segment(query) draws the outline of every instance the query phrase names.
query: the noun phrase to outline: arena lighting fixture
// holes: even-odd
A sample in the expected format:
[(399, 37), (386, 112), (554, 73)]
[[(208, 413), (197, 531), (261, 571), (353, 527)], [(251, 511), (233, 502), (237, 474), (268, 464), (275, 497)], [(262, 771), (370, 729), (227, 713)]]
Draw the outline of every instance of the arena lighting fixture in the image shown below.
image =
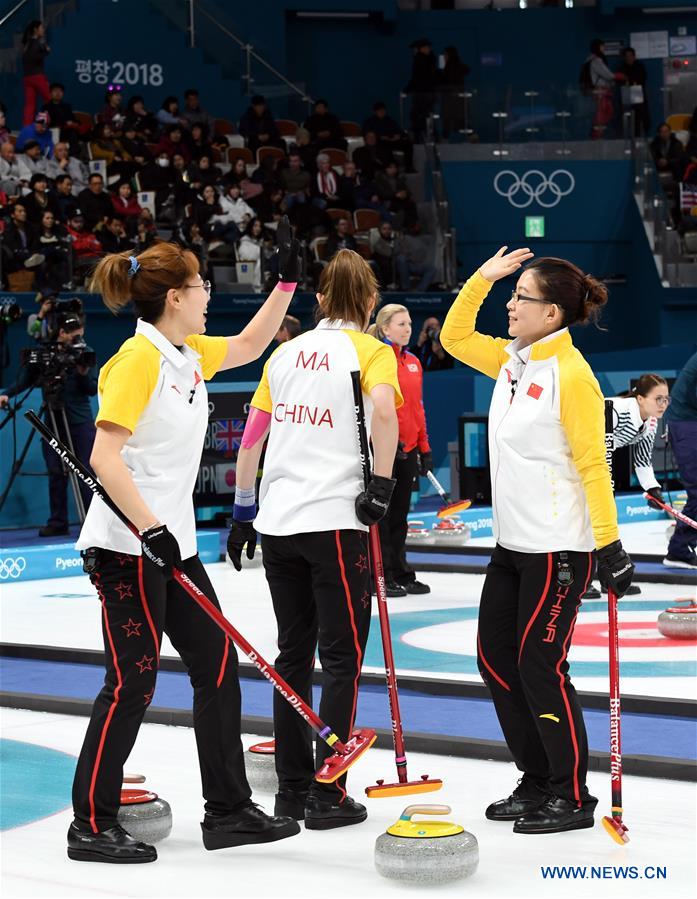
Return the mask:
[(519, 0), (519, 8), (524, 9), (526, 9), (528, 4), (526, 0)]
[(574, 0), (565, 0), (565, 7), (568, 8), (573, 8), (574, 4)]

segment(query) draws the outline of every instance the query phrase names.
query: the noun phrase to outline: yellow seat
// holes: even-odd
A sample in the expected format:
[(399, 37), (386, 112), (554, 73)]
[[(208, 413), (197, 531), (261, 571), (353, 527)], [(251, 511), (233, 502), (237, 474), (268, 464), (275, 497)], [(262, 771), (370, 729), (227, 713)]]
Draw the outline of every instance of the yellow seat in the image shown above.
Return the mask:
[(691, 118), (691, 114), (674, 114), (667, 117), (666, 122), (670, 128), (671, 132), (685, 131), (689, 130), (689, 126)]

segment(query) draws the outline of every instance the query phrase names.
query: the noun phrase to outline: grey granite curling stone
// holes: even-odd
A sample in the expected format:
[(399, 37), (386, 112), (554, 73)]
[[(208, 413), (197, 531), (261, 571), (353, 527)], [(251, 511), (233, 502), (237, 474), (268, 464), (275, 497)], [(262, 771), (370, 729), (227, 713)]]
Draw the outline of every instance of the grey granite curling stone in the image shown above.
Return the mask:
[(276, 793), (278, 789), (278, 781), (275, 768), (275, 741), (271, 740), (251, 746), (245, 753), (245, 765), (248, 781), (252, 789), (268, 793)]
[(479, 852), (476, 837), (457, 824), (445, 821), (412, 821), (412, 815), (443, 815), (451, 813), (450, 807), (442, 805), (413, 805), (406, 808), (398, 821), (377, 838), (375, 849), (375, 863), (378, 873), (387, 878), (423, 885), (449, 882), (470, 877), (478, 868)]
[(121, 792), (121, 805), (117, 816), (119, 824), (135, 839), (150, 844), (163, 840), (170, 835), (172, 828), (172, 812), (169, 804), (150, 791), (128, 789)]
[(697, 604), (689, 599), (684, 606), (677, 606), (667, 609), (658, 616), (657, 626), (659, 631), (663, 636), (674, 639), (693, 639), (697, 637)]

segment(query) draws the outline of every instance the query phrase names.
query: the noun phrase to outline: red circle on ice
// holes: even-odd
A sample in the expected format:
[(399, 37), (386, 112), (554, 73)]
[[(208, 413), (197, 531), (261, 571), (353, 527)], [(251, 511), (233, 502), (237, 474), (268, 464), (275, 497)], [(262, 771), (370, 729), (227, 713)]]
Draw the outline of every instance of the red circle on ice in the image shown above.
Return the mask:
[[(642, 622), (627, 622), (619, 624), (619, 646), (626, 648), (684, 647), (697, 644), (697, 639), (683, 639), (677, 640), (664, 637), (658, 633), (656, 621), (644, 621)], [(606, 647), (608, 642), (608, 625), (605, 621), (600, 623), (582, 623), (576, 625), (572, 641), (575, 646), (591, 646)], [(629, 636), (627, 631), (645, 631), (644, 635)]]

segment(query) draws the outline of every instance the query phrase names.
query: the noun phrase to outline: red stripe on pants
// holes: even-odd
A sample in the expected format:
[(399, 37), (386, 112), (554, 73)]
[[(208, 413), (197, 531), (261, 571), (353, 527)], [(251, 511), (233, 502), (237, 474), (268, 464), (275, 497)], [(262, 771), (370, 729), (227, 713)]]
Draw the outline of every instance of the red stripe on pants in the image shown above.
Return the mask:
[(142, 555), (138, 557), (138, 580), (140, 597), (153, 638), (155, 646), (158, 665), (159, 665), (160, 646), (157, 634), (150, 612), (144, 587), (143, 576), (143, 559)]
[(485, 667), (498, 683), (505, 689), (510, 692), (510, 686), (500, 677), (496, 673), (487, 661), (483, 654), (479, 632), (477, 632), (477, 641), (478, 653)]
[(227, 662), (228, 657), (229, 645), (229, 638), (225, 635), (224, 652), (219, 673), (216, 686), (219, 688), (222, 684)]
[(114, 698), (107, 715), (101, 734), (89, 788), (90, 823), (94, 833), (99, 833), (96, 823), (96, 814), (94, 800), (94, 794), (96, 782), (104, 746), (111, 721), (118, 705), (120, 692), (122, 684), (122, 678), (117, 655), (110, 629), (106, 606), (106, 601), (99, 582), (99, 575), (95, 573), (95, 585), (99, 594), (102, 604), (105, 627), (107, 634), (113, 662), (117, 675), (117, 683), (114, 693)]

